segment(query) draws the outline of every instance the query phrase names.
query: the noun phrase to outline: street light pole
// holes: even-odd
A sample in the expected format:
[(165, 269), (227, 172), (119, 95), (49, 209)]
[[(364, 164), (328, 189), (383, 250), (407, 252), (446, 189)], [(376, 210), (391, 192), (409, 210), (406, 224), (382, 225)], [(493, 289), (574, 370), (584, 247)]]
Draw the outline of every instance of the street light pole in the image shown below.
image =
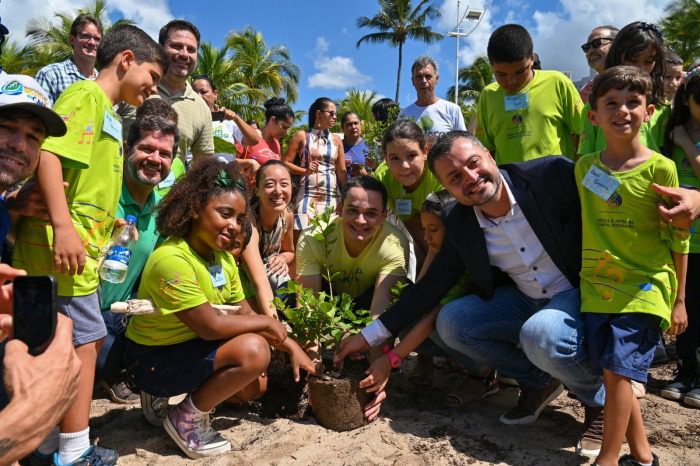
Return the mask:
[[(461, 37), (466, 37), (474, 31), (481, 21), (484, 14), (484, 10), (470, 9), (468, 5), (465, 10), (464, 15), (460, 17), (460, 0), (457, 0), (457, 17), (458, 21), (454, 32), (448, 32), (448, 36), (456, 38), (456, 50), (455, 73), (455, 92), (454, 103), (458, 105), (459, 93), (459, 42)], [(460, 32), (460, 27), (465, 19), (472, 21), (477, 21), (476, 25), (468, 32)]]

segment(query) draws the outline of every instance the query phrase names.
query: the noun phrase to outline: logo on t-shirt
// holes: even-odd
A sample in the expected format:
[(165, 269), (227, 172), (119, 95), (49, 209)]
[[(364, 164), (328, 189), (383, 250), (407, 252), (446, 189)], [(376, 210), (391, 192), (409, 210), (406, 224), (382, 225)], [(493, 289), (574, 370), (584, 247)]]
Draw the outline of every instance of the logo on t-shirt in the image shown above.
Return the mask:
[(512, 122), (514, 125), (518, 125), (522, 124), (523, 120), (523, 119), (522, 115), (518, 114), (517, 114), (512, 117)]
[(621, 206), (622, 202), (622, 198), (620, 194), (616, 191), (610, 197), (607, 201), (608, 206), (612, 209), (618, 208)]

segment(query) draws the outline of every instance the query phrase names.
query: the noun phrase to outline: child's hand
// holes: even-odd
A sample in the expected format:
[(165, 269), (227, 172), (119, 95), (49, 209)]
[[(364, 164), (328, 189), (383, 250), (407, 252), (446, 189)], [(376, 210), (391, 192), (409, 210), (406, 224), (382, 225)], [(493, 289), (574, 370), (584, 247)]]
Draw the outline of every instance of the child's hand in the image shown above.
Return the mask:
[(683, 333), (687, 330), (688, 322), (686, 309), (684, 303), (677, 301), (674, 305), (672, 310), (671, 319), (671, 325), (668, 331), (668, 335), (679, 335)]
[(287, 337), (287, 329), (284, 324), (277, 320), (268, 316), (258, 316), (263, 317), (267, 320), (267, 324), (265, 328), (259, 332), (270, 344), (271, 346), (278, 347), (284, 343)]
[(78, 275), (82, 275), (86, 260), (86, 255), (84, 246), (82, 240), (72, 224), (64, 227), (58, 227), (54, 226), (54, 240), (53, 244), (54, 250), (54, 268), (63, 274)]
[(297, 343), (290, 339), (288, 341), (290, 360), (292, 366), (295, 383), (300, 381), (300, 368), (312, 375), (316, 375), (317, 370), (315, 364), (299, 346)]
[(391, 365), (387, 356), (384, 355), (374, 361), (366, 372), (369, 376), (359, 382), (358, 387), (364, 389), (368, 392), (382, 392), (386, 386), (391, 370)]

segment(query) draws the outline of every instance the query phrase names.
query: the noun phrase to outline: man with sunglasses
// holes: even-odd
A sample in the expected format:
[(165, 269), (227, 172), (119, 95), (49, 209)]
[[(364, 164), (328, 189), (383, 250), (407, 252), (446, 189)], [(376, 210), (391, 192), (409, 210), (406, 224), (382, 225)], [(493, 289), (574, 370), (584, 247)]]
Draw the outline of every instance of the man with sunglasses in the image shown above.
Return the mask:
[(98, 73), (95, 67), (97, 53), (97, 49), (102, 39), (103, 29), (100, 20), (88, 14), (80, 14), (72, 23), (70, 31), (69, 40), (73, 53), (71, 57), (62, 62), (50, 64), (40, 69), (35, 78), (46, 91), (53, 102), (57, 100), (60, 94), (69, 86), (77, 81), (96, 78)]
[[(603, 25), (593, 29), (588, 37), (587, 42), (581, 45), (581, 50), (585, 53), (588, 64), (597, 74), (605, 70), (605, 63), (608, 52), (613, 41), (619, 30), (618, 28), (608, 25)], [(588, 102), (588, 98), (592, 89), (593, 79), (591, 79), (579, 91), (584, 104)]]

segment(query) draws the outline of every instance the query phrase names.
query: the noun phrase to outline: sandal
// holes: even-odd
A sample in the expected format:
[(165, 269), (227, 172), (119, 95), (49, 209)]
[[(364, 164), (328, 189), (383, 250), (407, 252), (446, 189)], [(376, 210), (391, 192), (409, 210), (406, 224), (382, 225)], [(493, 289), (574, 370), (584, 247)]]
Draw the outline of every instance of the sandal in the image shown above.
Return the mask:
[(469, 403), (483, 399), (500, 391), (500, 387), (498, 382), (495, 377), (492, 375), (485, 377), (468, 376), (462, 384), (446, 395), (445, 404), (452, 408), (459, 408)]

